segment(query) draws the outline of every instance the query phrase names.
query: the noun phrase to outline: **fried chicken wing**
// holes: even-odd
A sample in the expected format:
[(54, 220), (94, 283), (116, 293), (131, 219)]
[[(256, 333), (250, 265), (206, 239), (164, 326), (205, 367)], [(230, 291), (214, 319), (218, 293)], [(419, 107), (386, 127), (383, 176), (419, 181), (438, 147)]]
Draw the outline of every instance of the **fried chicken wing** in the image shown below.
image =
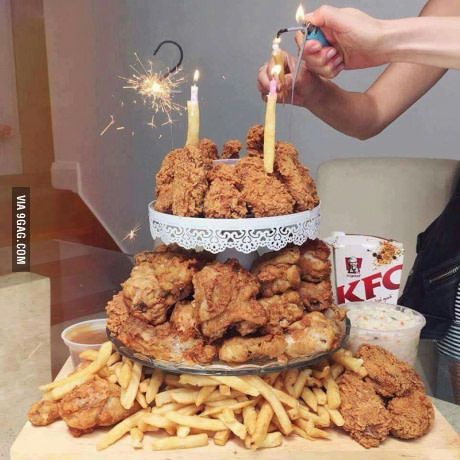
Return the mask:
[(342, 336), (342, 331), (340, 323), (333, 319), (328, 318), (320, 312), (312, 312), (304, 315), (300, 320), (293, 323), (288, 327), (285, 337), (287, 346), (285, 352), (287, 356), (291, 357), (310, 356), (315, 354), (329, 351), (337, 347)]
[(270, 334), (258, 337), (234, 337), (224, 341), (219, 351), (219, 359), (226, 362), (235, 363), (244, 363), (251, 360), (270, 358), (271, 359), (280, 357), (284, 352), (286, 345), (285, 340), (283, 335), (272, 335)]
[(264, 125), (255, 125), (250, 127), (248, 131), (246, 140), (247, 150), (249, 156), (256, 156), (263, 157), (264, 139)]
[(329, 279), (331, 274), (330, 249), (326, 243), (319, 239), (309, 240), (300, 247), (300, 254), (299, 265), (301, 272), (301, 276), (303, 280), (316, 283), (326, 279)]
[(293, 145), (285, 142), (277, 142), (275, 154), (275, 170), (279, 178), (286, 186), (289, 192), (295, 201), (295, 212), (303, 211), (311, 209), (318, 205), (319, 200), (315, 183), (309, 173), (309, 170), (301, 164), (298, 158), (298, 153)]
[(220, 338), (230, 327), (234, 327), (242, 336), (253, 332), (258, 328), (266, 324), (267, 316), (263, 307), (255, 300), (259, 290), (259, 284), (253, 275), (243, 269), (236, 260), (229, 260), (223, 264), (217, 262), (205, 267), (192, 278), (195, 291), (194, 302), (198, 312), (198, 319), (203, 335), (213, 340)]
[(234, 166), (225, 164), (215, 164), (208, 174), (210, 185), (204, 200), (204, 216), (210, 218), (238, 218), (245, 217), (248, 211), (246, 204), (239, 189), (240, 181), (236, 175)]
[(292, 213), (294, 208), (294, 200), (287, 190), (286, 186), (273, 175), (268, 174), (265, 172), (262, 159), (258, 157), (245, 157), (239, 161), (235, 168), (235, 170), (241, 181), (242, 187), (242, 197), (247, 203), (249, 209), (255, 217), (265, 217), (282, 215)]
[(60, 419), (59, 410), (59, 406), (57, 401), (47, 400), (40, 400), (31, 406), (28, 412), (28, 419), (33, 425), (38, 426), (45, 426), (50, 424), (59, 419)]
[(59, 414), (68, 426), (72, 435), (79, 436), (84, 433), (90, 432), (99, 426), (109, 426), (114, 425), (140, 409), (140, 405), (135, 401), (131, 409), (127, 410), (120, 403), (121, 387), (95, 375), (90, 381), (77, 387), (63, 397), (59, 402)]
[(155, 359), (176, 362), (186, 362), (207, 363), (213, 360), (216, 354), (216, 348), (211, 345), (207, 345), (201, 337), (197, 334), (194, 336), (188, 332), (183, 334), (178, 330), (169, 322), (156, 326), (152, 326), (134, 317), (130, 317), (123, 326), (118, 337), (120, 341), (133, 350), (155, 358)]
[(175, 305), (170, 318), (170, 322), (173, 327), (180, 333), (182, 337), (187, 337), (196, 336), (198, 333), (198, 328), (197, 313), (196, 309), (191, 301), (183, 301), (179, 302)]
[(291, 289), (297, 289), (300, 285), (300, 270), (297, 264), (299, 262), (300, 254), (298, 247), (292, 246), (279, 251), (265, 254), (258, 259), (254, 264), (251, 271), (256, 277), (261, 284), (261, 290), (263, 297), (268, 297), (285, 292)]
[(106, 306), (107, 322), (107, 327), (114, 335), (118, 334), (120, 329), (124, 322), (128, 319), (129, 315), (129, 306), (123, 295), (122, 290), (120, 292), (114, 295), (112, 299), (108, 302)]
[(302, 282), (300, 283), (299, 292), (301, 298), (304, 305), (308, 311), (323, 311), (330, 307), (332, 303), (332, 288), (330, 280), (326, 279), (318, 283)]
[(267, 313), (268, 321), (267, 325), (263, 329), (264, 332), (272, 334), (281, 333), (283, 329), (287, 327), (294, 322), (302, 318), (304, 311), (303, 304), (297, 291), (287, 291), (280, 295), (275, 295), (271, 297), (259, 299), (259, 302), (263, 307)]
[(236, 139), (232, 140), (229, 140), (225, 142), (223, 146), (221, 155), (221, 159), (235, 159), (239, 158), (239, 153), (242, 147), (242, 145), (240, 141)]
[(207, 138), (203, 138), (201, 139), (200, 139), (198, 147), (201, 151), (205, 158), (207, 158), (211, 160), (216, 160), (218, 157), (218, 149), (216, 144), (211, 140)]
[(392, 398), (387, 407), (391, 417), (391, 434), (396, 437), (402, 439), (415, 439), (421, 437), (429, 431), (434, 421), (434, 410), (431, 400), (421, 391), (416, 389), (404, 396)]
[(130, 314), (154, 325), (160, 324), (166, 321), (169, 309), (179, 300), (187, 298), (192, 292), (192, 279), (198, 268), (198, 262), (195, 258), (172, 252), (154, 253), (149, 254), (147, 261), (135, 265), (129, 278), (122, 284), (124, 296), (130, 307)]
[(384, 397), (388, 397), (402, 396), (415, 389), (424, 391), (424, 386), (422, 381), (413, 368), (403, 361), (400, 360), (391, 353), (379, 346), (363, 344), (358, 350), (357, 355), (364, 360), (364, 366), (368, 372), (368, 380), (374, 387), (378, 394)]
[(372, 385), (368, 382), (364, 381), (356, 374), (350, 371), (347, 371), (337, 379), (341, 400), (340, 410), (345, 422), (343, 429), (350, 434), (350, 436), (365, 448), (376, 447), (388, 437), (391, 424), (391, 418), (381, 399), (376, 393)]
[(174, 215), (191, 217), (200, 216), (203, 212), (204, 197), (208, 189), (208, 185), (207, 174), (212, 165), (212, 160), (208, 157), (204, 156), (201, 150), (192, 146), (188, 146), (183, 150), (187, 153), (181, 156), (175, 165), (172, 200), (172, 211)]

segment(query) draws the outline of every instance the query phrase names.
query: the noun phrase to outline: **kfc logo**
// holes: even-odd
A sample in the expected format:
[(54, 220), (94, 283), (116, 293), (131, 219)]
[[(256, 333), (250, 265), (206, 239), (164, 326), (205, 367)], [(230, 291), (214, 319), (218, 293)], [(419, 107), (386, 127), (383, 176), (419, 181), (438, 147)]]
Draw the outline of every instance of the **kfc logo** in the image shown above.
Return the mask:
[(346, 267), (347, 274), (351, 275), (355, 275), (359, 276), (360, 274), (363, 259), (358, 257), (345, 257)]

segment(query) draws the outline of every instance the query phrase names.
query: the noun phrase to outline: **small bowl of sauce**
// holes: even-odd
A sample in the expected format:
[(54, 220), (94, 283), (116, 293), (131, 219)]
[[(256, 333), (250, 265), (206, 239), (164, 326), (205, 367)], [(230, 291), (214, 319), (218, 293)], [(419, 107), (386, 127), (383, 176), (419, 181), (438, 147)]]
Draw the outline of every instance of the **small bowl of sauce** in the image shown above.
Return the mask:
[(103, 343), (107, 341), (106, 328), (106, 318), (101, 319), (97, 319), (80, 322), (72, 325), (63, 330), (61, 334), (62, 339), (69, 349), (72, 360), (74, 366), (77, 366), (80, 362), (79, 354), (85, 350), (91, 349), (98, 350)]

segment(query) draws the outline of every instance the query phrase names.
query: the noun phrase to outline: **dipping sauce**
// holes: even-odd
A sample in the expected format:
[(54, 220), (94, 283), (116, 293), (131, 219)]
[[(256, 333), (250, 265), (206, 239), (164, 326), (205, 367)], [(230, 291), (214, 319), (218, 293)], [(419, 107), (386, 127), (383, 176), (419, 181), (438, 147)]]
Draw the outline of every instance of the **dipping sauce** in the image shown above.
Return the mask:
[(421, 330), (426, 322), (424, 317), (414, 310), (405, 307), (376, 302), (358, 302), (344, 305), (347, 309), (347, 315), (351, 323), (351, 329), (348, 344), (352, 351), (356, 352), (360, 345), (364, 343), (381, 346), (413, 366), (415, 363)]
[(107, 341), (107, 335), (105, 330), (98, 329), (85, 325), (79, 326), (81, 327), (76, 327), (72, 330), (68, 332), (66, 338), (71, 341), (76, 343), (83, 344), (101, 344)]

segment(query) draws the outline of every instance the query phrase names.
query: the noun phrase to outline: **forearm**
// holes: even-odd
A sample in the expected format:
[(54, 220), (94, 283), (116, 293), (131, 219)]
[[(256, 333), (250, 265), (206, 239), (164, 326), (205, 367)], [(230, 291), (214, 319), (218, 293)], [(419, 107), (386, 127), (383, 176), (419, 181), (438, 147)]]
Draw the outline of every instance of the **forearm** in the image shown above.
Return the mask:
[(419, 17), (394, 20), (382, 21), (383, 27), (382, 54), (387, 57), (388, 62), (403, 62), (421, 64), (447, 68), (460, 69), (460, 17)]

